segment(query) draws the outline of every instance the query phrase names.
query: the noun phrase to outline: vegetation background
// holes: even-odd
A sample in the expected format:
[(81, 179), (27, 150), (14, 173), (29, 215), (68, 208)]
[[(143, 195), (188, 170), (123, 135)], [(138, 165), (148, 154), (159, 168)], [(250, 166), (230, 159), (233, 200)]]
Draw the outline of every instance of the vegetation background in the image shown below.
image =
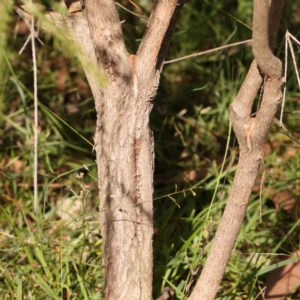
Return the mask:
[[(37, 43), (38, 86), (39, 92), (39, 213), (33, 212), (33, 68), (30, 44), (18, 55), (30, 33), (23, 21), (7, 6), (0, 4), (3, 8), (0, 24), (0, 250), (0, 299), (101, 299), (104, 280), (104, 270), (101, 266), (101, 234), (99, 230), (97, 176), (93, 139), (96, 117), (93, 99), (81, 65), (73, 54), (69, 44), (58, 38), (40, 32), (43, 45)], [(151, 118), (151, 124), (155, 139), (155, 183), (154, 290), (154, 298), (158, 296), (165, 285), (171, 286), (176, 291), (176, 299), (182, 299), (188, 294), (201, 271), (201, 267), (205, 261), (205, 250), (213, 236), (222, 212), (233, 178), (238, 152), (229, 119), (229, 106), (242, 82), (253, 58), (250, 45), (244, 45), (165, 65)], [(299, 231), (300, 168), (299, 91), (291, 60), (288, 61), (287, 92), (284, 121), (287, 131), (274, 124), (265, 147), (264, 165), (253, 193), (245, 220), (220, 289), (219, 299), (254, 299), (263, 287), (269, 271), (276, 268), (274, 264), (285, 259), (300, 248)], [(185, 5), (176, 29), (168, 58), (172, 59), (251, 38), (252, 0), (198, 1), (194, 0)], [(127, 20), (122, 26), (129, 52), (135, 52), (145, 28), (146, 21), (117, 6), (121, 20)], [(297, 2), (286, 1), (284, 12), (286, 26), (297, 39), (300, 35), (300, 7)], [(148, 17), (152, 7), (152, 1), (135, 0)], [(282, 25), (276, 51), (283, 59), (284, 29)], [(38, 2), (50, 8), (63, 10), (57, 2), (44, 0)], [(134, 12), (139, 13), (127, 0), (120, 0), (119, 4)], [(298, 288), (291, 299), (300, 299), (300, 292)]]

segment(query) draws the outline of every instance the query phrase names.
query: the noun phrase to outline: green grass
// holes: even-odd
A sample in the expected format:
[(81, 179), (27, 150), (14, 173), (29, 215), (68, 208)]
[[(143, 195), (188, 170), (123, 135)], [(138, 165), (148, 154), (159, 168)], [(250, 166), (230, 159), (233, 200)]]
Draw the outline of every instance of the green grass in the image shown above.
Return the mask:
[[(1, 18), (1, 34), (6, 33), (6, 40), (1, 39), (0, 60), (0, 105), (1, 109), (0, 126), (0, 299), (102, 299), (104, 274), (98, 216), (97, 171), (92, 147), (96, 116), (92, 97), (80, 64), (68, 53), (64, 55), (65, 46), (61, 38), (55, 39), (41, 33), (45, 46), (37, 45), (39, 101), (39, 214), (33, 213), (33, 127), (33, 96), (31, 51), (29, 45), (21, 56), (17, 54), (28, 36), (17, 34), (18, 18), (11, 12), (9, 24)], [(154, 211), (155, 221), (153, 298), (158, 297), (165, 284), (173, 287), (176, 292), (176, 299), (183, 299), (191, 290), (200, 273), (206, 257), (204, 249), (208, 249), (222, 214), (234, 175), (238, 157), (238, 148), (229, 123), (229, 107), (242, 83), (252, 59), (251, 48), (244, 47), (234, 54), (225, 51), (183, 61), (165, 66), (151, 118), (151, 124), (155, 138), (155, 177)], [(275, 194), (288, 190), (296, 199), (300, 198), (299, 114), (286, 113), (283, 118), (290, 134), (273, 125), (267, 144), (271, 150), (264, 158), (265, 180), (262, 201), (262, 223), (259, 223), (260, 215), (259, 192), (253, 193), (246, 216), (220, 290), (219, 299), (255, 299), (269, 271), (293, 251), (299, 249), (299, 221), (294, 220), (283, 210), (275, 207), (267, 191), (272, 188)], [(183, 10), (174, 35), (168, 59), (213, 48), (224, 44), (251, 38), (251, 1), (190, 1)], [(128, 48), (135, 52), (146, 22), (119, 10), (125, 22), (123, 28)], [(291, 67), (288, 75), (286, 112), (299, 111), (299, 93)], [(285, 9), (287, 25), (299, 39), (299, 20), (292, 18), (297, 10), (288, 2)], [(146, 12), (150, 9), (145, 1), (137, 1)], [(299, 290), (293, 297), (299, 299)], [(127, 8), (134, 9), (124, 1)]]

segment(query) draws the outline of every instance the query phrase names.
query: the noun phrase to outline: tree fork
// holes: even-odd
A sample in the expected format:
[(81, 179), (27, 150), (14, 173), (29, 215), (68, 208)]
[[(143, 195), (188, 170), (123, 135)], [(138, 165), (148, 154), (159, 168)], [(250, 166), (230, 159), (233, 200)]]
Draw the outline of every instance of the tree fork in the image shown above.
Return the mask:
[[(230, 112), (233, 128), (239, 144), (240, 150), (239, 161), (233, 183), (225, 209), (214, 239), (207, 259), (199, 279), (189, 299), (194, 300), (198, 299), (207, 300), (214, 300), (217, 293), (238, 234), (245, 216), (250, 195), (259, 170), (260, 163), (263, 158), (263, 146), (278, 106), (282, 98), (281, 89), (282, 81), (280, 77), (282, 72), (280, 60), (274, 56), (271, 50), (274, 46), (280, 22), (283, 5), (283, 0), (254, 0), (253, 15), (253, 52), (256, 60), (252, 64), (244, 82), (236, 98), (230, 108)], [(263, 81), (264, 76), (266, 79), (263, 97), (261, 106), (255, 118), (251, 118), (251, 111), (255, 97)]]
[[(49, 21), (42, 24), (43, 29), (51, 33), (55, 30), (54, 25), (74, 41), (81, 54), (79, 55), (94, 97), (97, 114), (95, 140), (96, 160), (98, 168), (98, 182), (100, 201), (100, 220), (103, 239), (103, 262), (106, 268), (106, 276), (105, 299), (117, 299), (144, 300), (152, 298), (152, 274), (153, 260), (152, 256), (153, 212), (152, 194), (153, 190), (154, 151), (152, 132), (149, 127), (149, 117), (152, 107), (152, 101), (156, 94), (160, 75), (177, 19), (186, 0), (161, 0), (155, 1), (147, 28), (136, 55), (127, 54), (118, 14), (113, 0), (65, 0), (70, 15), (64, 16), (52, 11), (46, 12), (45, 16)], [(24, 18), (30, 21), (31, 17), (26, 8), (16, 5), (15, 10)], [(34, 9), (30, 5), (28, 11), (34, 13)]]
[[(106, 278), (105, 299), (151, 299), (152, 293), (152, 276), (153, 260), (152, 256), (153, 212), (152, 196), (153, 192), (154, 149), (152, 133), (149, 127), (149, 117), (152, 107), (152, 100), (156, 93), (163, 64), (174, 28), (184, 1), (174, 1), (168, 0), (156, 1), (147, 25), (147, 28), (136, 55), (129, 55), (126, 50), (122, 34), (119, 18), (113, 0), (85, 0), (86, 16), (98, 66), (104, 71), (108, 81), (107, 86), (97, 88), (98, 92), (94, 93), (97, 113), (97, 128), (95, 136), (95, 147), (97, 155), (98, 179), (100, 202), (100, 218), (103, 241), (104, 264), (106, 268)], [(100, 13), (105, 9), (105, 14)]]

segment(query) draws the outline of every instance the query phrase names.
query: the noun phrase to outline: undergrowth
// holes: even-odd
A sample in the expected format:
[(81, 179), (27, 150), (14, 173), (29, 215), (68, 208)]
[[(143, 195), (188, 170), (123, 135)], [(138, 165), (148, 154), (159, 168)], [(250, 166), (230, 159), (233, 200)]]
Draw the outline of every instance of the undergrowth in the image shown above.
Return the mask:
[[(37, 44), (39, 107), (38, 177), (39, 209), (36, 215), (33, 209), (33, 91), (31, 50), (28, 45), (22, 54), (17, 55), (29, 34), (23, 22), (11, 10), (3, 11), (0, 27), (1, 42), (0, 123), (0, 226), (0, 299), (101, 299), (105, 279), (102, 264), (101, 234), (98, 217), (97, 171), (92, 147), (96, 116), (92, 97), (81, 66), (66, 50), (68, 46), (45, 34), (39, 33), (44, 45)], [(176, 299), (183, 299), (191, 290), (200, 273), (230, 190), (238, 157), (238, 148), (230, 124), (228, 109), (244, 79), (252, 59), (251, 47), (241, 46), (165, 66), (151, 117), (151, 125), (155, 138), (154, 214), (155, 218), (154, 253), (154, 297), (158, 296), (165, 285), (171, 286), (176, 291)], [(290, 257), (290, 253), (299, 249), (300, 158), (299, 153), (299, 95), (293, 71), (290, 67), (286, 84), (288, 90), (284, 119), (287, 131), (273, 124), (265, 149), (264, 163), (252, 195), (247, 214), (219, 292), (219, 299), (254, 299), (263, 287), (266, 276), (276, 263)], [(168, 60), (192, 53), (251, 38), (252, 1), (191, 1), (184, 8), (174, 34)], [(136, 51), (146, 23), (118, 7), (123, 23), (123, 29), (128, 50)], [(287, 27), (299, 38), (300, 20), (296, 17), (299, 10), (295, 4), (287, 3), (285, 10)], [(151, 8), (147, 1), (136, 1), (148, 15)], [(293, 200), (291, 210), (287, 209), (282, 199)], [(134, 9), (126, 0), (119, 2), (130, 9)], [(300, 299), (297, 291), (291, 299)]]

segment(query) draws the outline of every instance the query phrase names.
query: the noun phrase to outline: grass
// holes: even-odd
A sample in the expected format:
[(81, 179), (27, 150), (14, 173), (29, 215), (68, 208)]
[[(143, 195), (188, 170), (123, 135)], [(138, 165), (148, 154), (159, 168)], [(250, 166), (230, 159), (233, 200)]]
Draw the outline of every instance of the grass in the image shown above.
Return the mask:
[[(81, 67), (77, 62), (63, 52), (65, 45), (41, 33), (45, 46), (38, 45), (39, 131), (39, 164), (38, 168), (39, 214), (33, 214), (33, 157), (32, 124), (33, 98), (31, 50), (27, 47), (22, 55), (17, 54), (27, 37), (18, 31), (19, 20), (10, 12), (10, 22), (1, 22), (1, 32), (6, 34), (6, 45), (1, 38), (0, 127), (0, 220), (1, 224), (0, 239), (0, 299), (103, 299), (104, 271), (101, 263), (102, 253), (98, 217), (97, 171), (92, 147), (96, 116), (91, 95)], [(156, 147), (155, 193), (154, 280), (154, 297), (158, 296), (165, 285), (173, 287), (176, 292), (176, 299), (183, 299), (188, 293), (199, 275), (206, 256), (204, 249), (208, 249), (225, 205), (233, 178), (238, 155), (237, 144), (230, 128), (228, 107), (238, 91), (252, 59), (251, 48), (244, 47), (234, 54), (225, 51), (165, 66), (151, 118), (151, 125), (154, 132)], [(268, 273), (282, 257), (299, 248), (299, 222), (282, 209), (275, 207), (273, 194), (288, 190), (298, 200), (300, 195), (299, 114), (286, 113), (283, 118), (289, 133), (273, 125), (268, 139), (262, 172), (266, 171), (262, 202), (262, 223), (259, 223), (260, 215), (259, 191), (253, 193), (245, 220), (220, 289), (219, 299), (255, 299)], [(183, 11), (174, 36), (168, 59), (182, 56), (251, 37), (251, 1), (191, 1)], [(146, 23), (119, 9), (124, 23), (124, 35), (129, 48), (135, 50)], [(299, 93), (291, 67), (288, 75), (286, 112), (299, 111)], [(299, 21), (289, 17), (296, 12), (291, 3), (286, 5), (286, 20), (290, 28), (299, 28)], [(147, 12), (150, 8), (141, 0), (140, 5)], [(298, 299), (300, 293), (296, 291), (292, 299)], [(293, 34), (299, 37), (299, 31), (295, 30)]]

